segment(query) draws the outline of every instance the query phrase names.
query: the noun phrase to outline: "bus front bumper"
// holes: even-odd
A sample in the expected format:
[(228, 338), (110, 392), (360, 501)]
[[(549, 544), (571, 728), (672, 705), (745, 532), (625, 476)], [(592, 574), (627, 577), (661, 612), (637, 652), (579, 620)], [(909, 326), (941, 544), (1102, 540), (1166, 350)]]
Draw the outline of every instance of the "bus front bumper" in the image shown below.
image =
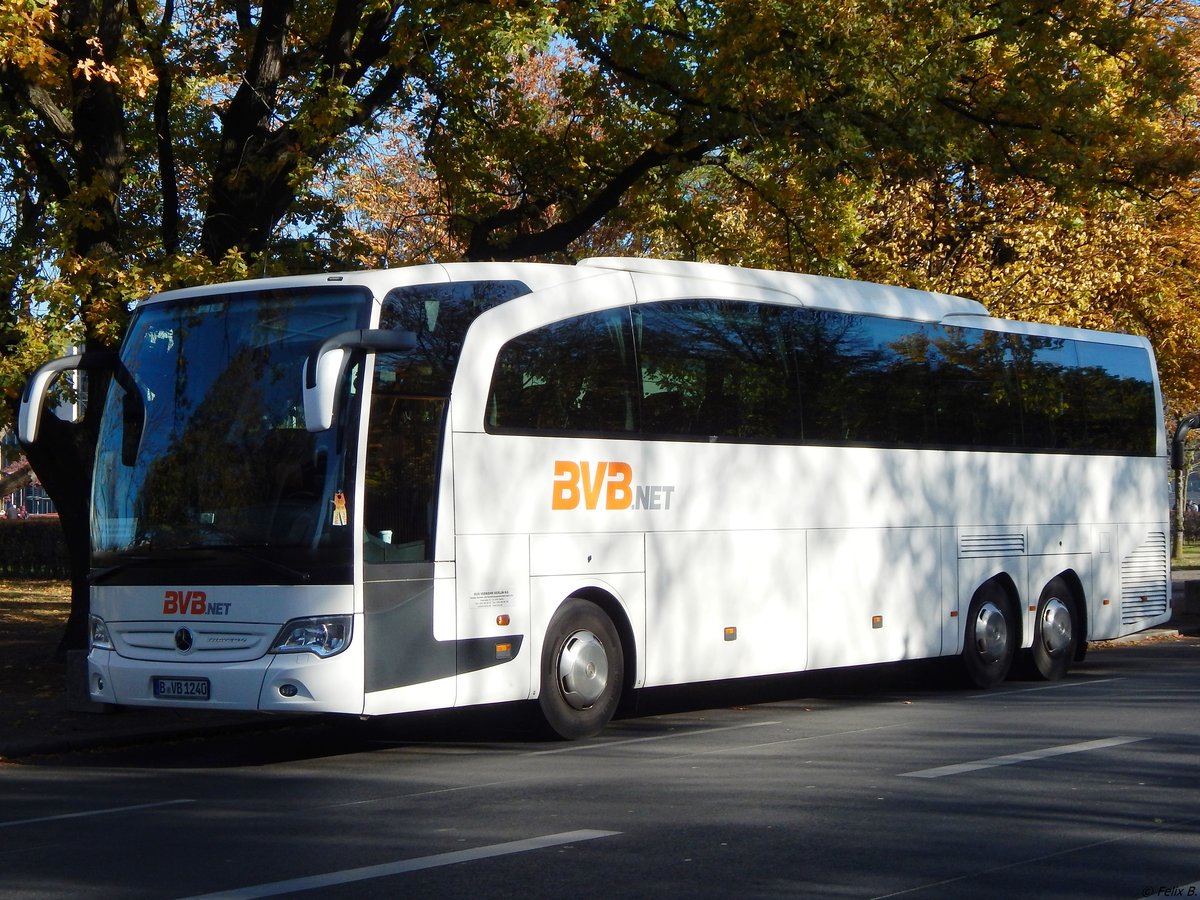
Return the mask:
[(92, 702), (143, 707), (283, 712), (362, 714), (363, 667), (360, 653), (355, 653), (353, 644), (343, 653), (324, 659), (308, 653), (270, 654), (254, 660), (216, 665), (170, 663), (129, 659), (112, 650), (93, 649), (88, 656), (87, 689)]

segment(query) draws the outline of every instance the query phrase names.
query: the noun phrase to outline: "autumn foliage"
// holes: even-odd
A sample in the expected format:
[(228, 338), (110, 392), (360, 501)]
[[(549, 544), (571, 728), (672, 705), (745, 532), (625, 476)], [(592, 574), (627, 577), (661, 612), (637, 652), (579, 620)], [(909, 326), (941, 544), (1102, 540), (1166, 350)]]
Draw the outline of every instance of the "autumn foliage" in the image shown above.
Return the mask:
[[(68, 344), (111, 348), (122, 336), (131, 301), (162, 288), (245, 276), (455, 259), (572, 259), (596, 253), (667, 256), (867, 278), (970, 295), (1001, 315), (1143, 333), (1155, 343), (1172, 416), (1200, 407), (1200, 306), (1196, 306), (1198, 14), (1192, 0), (931, 0), (921, 3), (741, 0), (698, 4), (613, 0), (587, 4), (534, 0), (403, 3), (355, 0), (0, 0), (0, 383), (9, 417), (26, 375)], [(96, 422), (86, 419), (54, 442), (61, 453), (30, 457), (68, 520), (72, 506), (86, 528), (86, 478)]]

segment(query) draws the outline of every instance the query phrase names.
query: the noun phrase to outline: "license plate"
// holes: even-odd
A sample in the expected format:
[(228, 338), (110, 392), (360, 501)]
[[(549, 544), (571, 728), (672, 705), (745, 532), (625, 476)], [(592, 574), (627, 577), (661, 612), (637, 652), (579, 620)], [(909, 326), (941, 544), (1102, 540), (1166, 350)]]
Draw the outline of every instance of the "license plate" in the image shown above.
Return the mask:
[(191, 678), (153, 677), (153, 693), (156, 698), (207, 701), (210, 697), (210, 683), (208, 678)]

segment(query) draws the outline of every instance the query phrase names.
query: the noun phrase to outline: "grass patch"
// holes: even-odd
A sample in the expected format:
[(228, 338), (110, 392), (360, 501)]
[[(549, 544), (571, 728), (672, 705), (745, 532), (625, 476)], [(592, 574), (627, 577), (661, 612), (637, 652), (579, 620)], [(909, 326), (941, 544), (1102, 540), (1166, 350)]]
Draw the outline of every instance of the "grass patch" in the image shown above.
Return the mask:
[(0, 666), (6, 669), (26, 665), (32, 660), (52, 655), (57, 646), (70, 611), (70, 585), (66, 582), (53, 580), (0, 580)]
[(1172, 568), (1176, 570), (1193, 569), (1200, 569), (1200, 543), (1184, 543), (1181, 556), (1172, 559)]

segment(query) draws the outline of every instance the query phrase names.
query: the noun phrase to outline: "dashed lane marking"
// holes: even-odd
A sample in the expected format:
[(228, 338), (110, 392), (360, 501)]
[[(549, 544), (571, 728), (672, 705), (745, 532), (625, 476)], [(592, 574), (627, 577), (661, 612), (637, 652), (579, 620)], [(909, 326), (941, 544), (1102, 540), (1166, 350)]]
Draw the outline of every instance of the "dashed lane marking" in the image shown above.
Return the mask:
[(900, 777), (933, 778), (962, 774), (968, 772), (1028, 762), (1063, 755), (1102, 749), (1142, 741), (1148, 738), (1141, 737), (1118, 736), (1109, 738), (1018, 753), (905, 773), (901, 773)]
[(340, 885), (394, 875), (559, 846), (618, 835), (620, 832), (593, 830), (579, 830), (533, 838), (375, 865), (200, 895), (188, 900), (247, 900)]

